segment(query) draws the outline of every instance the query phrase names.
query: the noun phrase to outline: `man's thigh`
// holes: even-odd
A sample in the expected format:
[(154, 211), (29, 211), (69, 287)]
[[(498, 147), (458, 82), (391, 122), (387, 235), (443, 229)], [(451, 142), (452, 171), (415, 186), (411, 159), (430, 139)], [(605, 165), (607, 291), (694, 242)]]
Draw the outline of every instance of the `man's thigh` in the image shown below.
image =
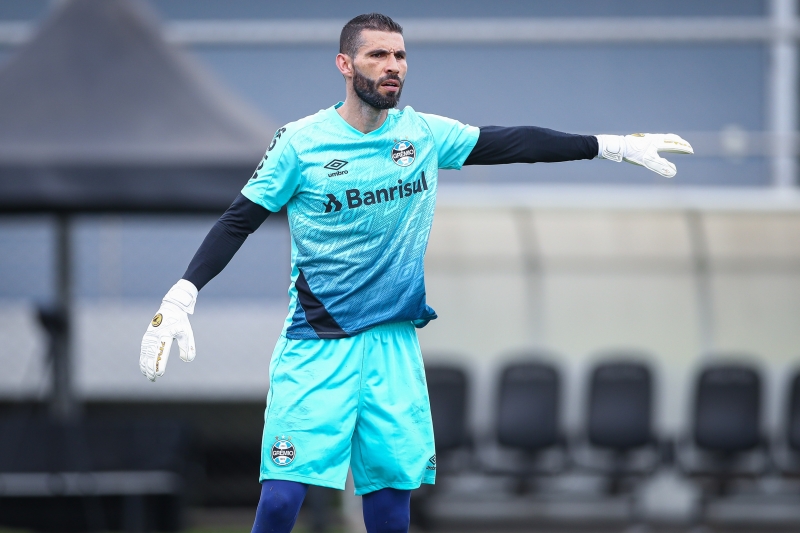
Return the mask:
[(343, 489), (351, 453), (351, 440), (356, 422), (363, 351), (357, 336), (352, 338), (323, 340), (299, 340), (279, 338), (270, 365), (270, 389), (268, 395), (263, 438), (260, 479), (278, 479)]
[(411, 323), (381, 325), (365, 333), (370, 336), (364, 340), (364, 359), (358, 417), (353, 438), (352, 467), (357, 494), (363, 494), (384, 488), (407, 490), (418, 488), (421, 483), (433, 483), (435, 479), (435, 448), (428, 396), (423, 364), (415, 329)]

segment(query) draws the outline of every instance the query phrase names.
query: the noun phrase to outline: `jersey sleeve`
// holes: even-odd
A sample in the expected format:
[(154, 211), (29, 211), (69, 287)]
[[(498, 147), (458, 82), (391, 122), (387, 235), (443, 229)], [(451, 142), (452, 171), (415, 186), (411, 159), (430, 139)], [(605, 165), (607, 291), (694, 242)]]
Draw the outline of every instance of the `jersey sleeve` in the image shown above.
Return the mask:
[(479, 128), (464, 124), (456, 120), (432, 114), (418, 113), (425, 121), (433, 135), (438, 154), (439, 168), (444, 169), (460, 169), (477, 142), (480, 132)]
[(277, 212), (287, 203), (300, 186), (301, 176), (297, 155), (290, 141), (292, 135), (291, 124), (277, 130), (262, 160), (252, 176), (241, 192), (246, 198), (272, 212)]

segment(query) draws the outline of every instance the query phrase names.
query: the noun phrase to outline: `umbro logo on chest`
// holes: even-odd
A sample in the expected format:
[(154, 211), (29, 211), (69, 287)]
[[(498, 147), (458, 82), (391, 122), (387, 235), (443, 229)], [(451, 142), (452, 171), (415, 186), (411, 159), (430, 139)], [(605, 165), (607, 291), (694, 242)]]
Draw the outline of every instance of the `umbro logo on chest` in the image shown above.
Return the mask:
[(328, 174), (328, 177), (332, 177), (341, 175), (348, 174), (348, 170), (340, 170), (349, 163), (347, 161), (338, 159), (334, 159), (325, 165), (323, 168), (335, 171)]
[[(390, 158), (395, 164), (401, 167), (407, 167), (413, 164), (416, 158), (416, 148), (409, 140), (395, 140), (390, 152)], [(342, 170), (350, 162), (336, 158), (326, 164), (323, 168), (332, 171), (327, 177), (331, 177), (348, 174), (348, 170)]]

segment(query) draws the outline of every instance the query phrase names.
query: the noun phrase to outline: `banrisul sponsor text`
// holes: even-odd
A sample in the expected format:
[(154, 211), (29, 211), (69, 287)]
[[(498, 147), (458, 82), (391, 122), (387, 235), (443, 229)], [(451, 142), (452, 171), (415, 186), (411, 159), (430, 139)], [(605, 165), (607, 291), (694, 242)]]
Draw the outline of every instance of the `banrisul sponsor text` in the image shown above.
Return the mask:
[[(401, 180), (397, 181), (398, 186), (393, 186), (386, 188), (381, 188), (374, 191), (363, 191), (359, 189), (349, 189), (345, 191), (345, 195), (348, 208), (350, 209), (398, 200), (409, 197), (415, 194), (428, 190), (428, 186), (424, 172), (422, 172), (419, 179), (415, 181), (409, 181), (405, 183)], [(336, 212), (342, 210), (342, 202), (340, 202), (336, 195), (329, 193), (326, 196), (328, 200), (325, 204), (325, 213)]]
[(396, 201), (428, 190), (428, 185), (423, 171), (420, 178), (415, 181), (409, 181), (405, 183), (401, 180), (397, 181), (398, 185), (385, 188), (381, 188), (374, 191), (363, 191), (359, 189), (349, 189), (345, 191), (345, 195), (348, 208), (353, 209), (363, 206), (367, 206), (384, 202)]

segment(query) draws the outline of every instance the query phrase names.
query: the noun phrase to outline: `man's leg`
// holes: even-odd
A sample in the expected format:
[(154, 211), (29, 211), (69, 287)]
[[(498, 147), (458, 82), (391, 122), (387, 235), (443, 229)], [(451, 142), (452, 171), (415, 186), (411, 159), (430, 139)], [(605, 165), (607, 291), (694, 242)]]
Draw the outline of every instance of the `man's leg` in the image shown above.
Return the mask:
[(291, 481), (273, 480), (263, 480), (262, 489), (252, 533), (289, 533), (294, 525), (304, 498), (308, 489), (308, 485)]
[(408, 533), (410, 519), (410, 490), (400, 490), (389, 488), (385, 488), (362, 495), (362, 502), (365, 525), (368, 533)]
[(369, 342), (365, 342), (369, 356), (365, 356), (359, 400), (359, 412), (352, 440), (351, 466), (356, 495), (364, 495), (388, 488), (404, 491), (418, 489), (421, 483), (434, 483), (436, 471), (434, 436), (423, 364), (414, 326), (410, 322), (378, 326), (362, 334)]

